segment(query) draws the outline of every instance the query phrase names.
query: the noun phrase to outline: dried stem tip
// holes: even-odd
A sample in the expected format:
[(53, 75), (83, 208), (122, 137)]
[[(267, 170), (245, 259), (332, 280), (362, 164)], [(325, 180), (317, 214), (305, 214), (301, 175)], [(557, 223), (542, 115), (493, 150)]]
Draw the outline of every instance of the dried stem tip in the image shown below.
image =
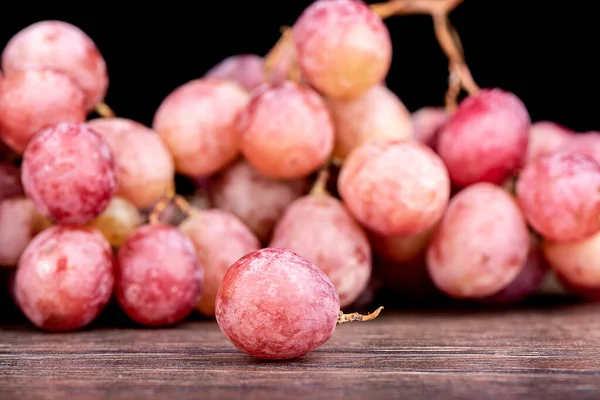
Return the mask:
[(98, 115), (104, 118), (115, 118), (116, 116), (115, 112), (105, 103), (101, 102), (96, 105), (95, 110)]
[(338, 316), (337, 325), (349, 322), (358, 321), (369, 321), (377, 318), (384, 307), (382, 306), (371, 313), (366, 315), (362, 315), (358, 313), (344, 314), (341, 310)]
[(149, 216), (149, 223), (151, 224), (160, 223), (160, 217), (162, 213), (175, 197), (176, 195), (174, 187), (170, 187), (165, 193), (163, 197), (154, 207)]
[(311, 195), (315, 195), (320, 196), (328, 193), (327, 190), (327, 182), (330, 176), (329, 171), (329, 163), (325, 164), (319, 172), (315, 182), (313, 186), (310, 191)]

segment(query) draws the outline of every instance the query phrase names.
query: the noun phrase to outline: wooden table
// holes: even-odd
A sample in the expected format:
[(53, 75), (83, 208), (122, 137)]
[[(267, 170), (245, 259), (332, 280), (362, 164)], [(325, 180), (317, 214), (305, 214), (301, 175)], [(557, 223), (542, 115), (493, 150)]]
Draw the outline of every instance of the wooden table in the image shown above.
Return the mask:
[(568, 302), (543, 303), (511, 310), (439, 309), (392, 311), (386, 309), (376, 321), (339, 325), (334, 337), (317, 351), (294, 361), (268, 362), (253, 359), (234, 348), (221, 333), (214, 321), (191, 320), (171, 329), (142, 329), (127, 323), (123, 317), (103, 319), (89, 329), (71, 334), (43, 334), (21, 321), (0, 324), (0, 399), (137, 399), (150, 398), (175, 400), (196, 399), (370, 399), (600, 399), (600, 304), (585, 304)]

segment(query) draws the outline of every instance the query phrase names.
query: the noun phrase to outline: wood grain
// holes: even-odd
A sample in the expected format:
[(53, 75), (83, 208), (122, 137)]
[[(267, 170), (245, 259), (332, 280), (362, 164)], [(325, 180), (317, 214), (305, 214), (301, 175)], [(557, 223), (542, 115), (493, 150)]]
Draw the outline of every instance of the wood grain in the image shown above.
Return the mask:
[(385, 311), (376, 321), (339, 325), (333, 338), (318, 350), (295, 361), (267, 362), (254, 359), (233, 348), (213, 321), (192, 320), (171, 329), (144, 329), (125, 322), (124, 318), (105, 318), (89, 329), (72, 334), (48, 334), (40, 332), (22, 322), (0, 325), (0, 399), (109, 399), (113, 400), (150, 398), (171, 399), (370, 399), (600, 399), (600, 304), (567, 304), (537, 305), (512, 310), (444, 309)]

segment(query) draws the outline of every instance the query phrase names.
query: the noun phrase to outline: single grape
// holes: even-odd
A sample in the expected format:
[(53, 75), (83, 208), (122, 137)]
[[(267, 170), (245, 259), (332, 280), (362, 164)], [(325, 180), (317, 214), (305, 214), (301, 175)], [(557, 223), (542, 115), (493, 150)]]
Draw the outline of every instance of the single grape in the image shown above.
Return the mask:
[(299, 66), (303, 76), (313, 86), (324, 95), (331, 98), (354, 98), (363, 94), (373, 86), (381, 83), (389, 72), (392, 56), (392, 46), (390, 34), (386, 26), (379, 16), (372, 11), (366, 3), (360, 0), (317, 0), (307, 7), (293, 25), (293, 38), (297, 51)]
[(218, 289), (228, 268), (245, 254), (261, 249), (260, 243), (253, 233), (234, 215), (221, 210), (213, 209), (203, 211), (186, 219), (179, 225), (179, 229), (190, 238), (196, 249), (200, 262), (204, 269), (205, 279), (202, 297), (196, 307), (202, 314), (209, 316), (215, 316), (215, 300)]
[(305, 177), (314, 172), (328, 159), (333, 148), (334, 130), (331, 118), (323, 99), (311, 89), (291, 81), (286, 81), (279, 84), (265, 84), (254, 91), (249, 106), (239, 115), (238, 126), (242, 142), (242, 152), (248, 162), (263, 175), (276, 179), (292, 179)]
[(428, 147), (421, 143), (402, 140), (380, 139), (373, 139), (352, 152), (343, 164), (338, 181), (339, 192), (350, 212), (362, 225), (380, 235), (409, 235), (418, 233), (431, 227), (439, 220), (446, 208), (450, 194), (450, 183), (447, 171), (441, 159)]
[(203, 78), (191, 81), (177, 88), (164, 99), (154, 115), (153, 129), (157, 131), (173, 156), (177, 172), (187, 176), (209, 176), (231, 163), (240, 153), (240, 139), (235, 124), (236, 119), (241, 111), (245, 108), (249, 100), (249, 95), (243, 88), (233, 81), (213, 78)]
[(269, 247), (288, 249), (305, 258), (324, 272), (333, 283), (339, 294), (340, 307), (344, 308), (353, 303), (366, 287), (372, 271), (371, 254), (371, 248), (366, 234), (361, 227), (349, 214), (342, 202), (326, 193), (312, 193), (294, 201), (288, 207), (275, 227)]
[(600, 220), (598, 216), (600, 212), (600, 164), (590, 157), (579, 153), (560, 151), (539, 157), (525, 166), (516, 184), (516, 192), (518, 201), (529, 223), (540, 235), (549, 240), (561, 242), (579, 240), (590, 236), (600, 230)]
[(264, 61), (263, 57), (253, 54), (237, 54), (227, 58), (214, 65), (210, 70), (205, 73), (204, 77), (223, 79), (230, 79), (241, 85), (245, 89), (250, 92), (265, 82), (264, 65)]
[(173, 185), (175, 172), (174, 162), (166, 146), (156, 132), (141, 124), (131, 120), (120, 118), (99, 118), (86, 122), (90, 128), (102, 136), (111, 149), (119, 175), (118, 185), (116, 194), (130, 202), (139, 209), (148, 208), (160, 200)]
[(0, 161), (0, 201), (9, 198), (23, 196), (24, 192), (21, 180), (21, 173), (20, 168), (10, 163)]
[(449, 115), (443, 107), (424, 107), (412, 113), (411, 117), (413, 128), (415, 138), (422, 143), (426, 144), (436, 150), (438, 136), (440, 131), (449, 118)]
[(550, 121), (542, 121), (531, 124), (529, 135), (528, 150), (526, 159), (528, 163), (540, 156), (545, 155), (564, 148), (574, 137), (574, 132), (570, 129)]
[(432, 235), (438, 224), (435, 225), (418, 233), (410, 235), (405, 235), (387, 236), (379, 235), (373, 232), (369, 232), (369, 238), (374, 252), (387, 259), (398, 263), (409, 262), (415, 259), (420, 255), (424, 253), (428, 246)]
[[(7, 78), (17, 71), (34, 67), (42, 67), (51, 68), (63, 72), (71, 77), (84, 92), (85, 96), (85, 109), (90, 112), (98, 103), (102, 101), (107, 92), (109, 81), (105, 60), (93, 40), (78, 27), (63, 21), (40, 21), (26, 27), (13, 36), (6, 45), (2, 54), (2, 67)], [(43, 107), (33, 107), (38, 111)]]
[(327, 103), (335, 125), (335, 141), (333, 156), (342, 161), (353, 150), (371, 138), (412, 139), (414, 135), (409, 111), (398, 97), (384, 85), (377, 85), (370, 89), (364, 94), (359, 97), (350, 100), (328, 99)]
[(50, 222), (39, 213), (31, 200), (23, 197), (14, 197), (0, 201), (0, 266), (6, 266), (11, 267), (16, 266), (21, 255), (31, 240), (40, 232), (44, 229), (50, 226)]
[(86, 115), (83, 92), (68, 76), (59, 72), (47, 69), (29, 69), (17, 71), (3, 79), (0, 85), (0, 137), (13, 150), (18, 153), (22, 153), (33, 136), (40, 130), (58, 123), (81, 123), (85, 121)]
[(204, 270), (199, 262), (193, 243), (176, 228), (162, 223), (141, 226), (127, 238), (118, 250), (115, 287), (116, 298), (121, 307), (130, 318), (140, 324), (148, 326), (161, 326), (174, 324), (183, 320), (193, 311), (201, 296), (204, 283)]
[(102, 138), (84, 124), (60, 123), (37, 133), (29, 144), (23, 156), (22, 169), (22, 182), (26, 193), (43, 215), (58, 223), (67, 224), (86, 224), (103, 212), (116, 192), (118, 175), (110, 148)]
[(255, 233), (262, 243), (266, 243), (270, 238), (274, 227), (288, 205), (308, 191), (310, 185), (308, 180), (303, 178), (292, 180), (279, 180), (268, 178), (262, 175), (242, 158), (241, 158), (216, 176), (212, 181), (208, 190), (210, 202), (214, 207), (231, 212), (239, 218)]
[(52, 226), (37, 235), (28, 245), (21, 257), (16, 271), (14, 293), (18, 305), (31, 322), (42, 329), (50, 331), (72, 331), (86, 326), (96, 318), (111, 298), (114, 280), (113, 273), (114, 262), (110, 246), (101, 233), (93, 228), (69, 226)]
[(136, 207), (125, 199), (118, 197), (113, 197), (105, 210), (97, 217), (88, 224), (93, 227), (99, 230), (113, 247), (117, 247), (121, 246), (128, 236), (140, 226), (142, 222), (142, 216)]
[(518, 169), (523, 166), (527, 152), (530, 123), (529, 114), (522, 101), (513, 94), (499, 89), (484, 89), (460, 102), (457, 110), (448, 120), (439, 132), (437, 150), (448, 169), (452, 182), (458, 186), (462, 187), (479, 182), (486, 182), (501, 184)]
[(504, 288), (514, 280), (524, 268), (530, 249), (530, 237), (527, 225), (518, 205), (511, 195), (501, 188), (489, 183), (478, 183), (465, 188), (452, 198), (446, 212), (432, 237), (427, 253), (427, 264), (429, 273), (434, 283), (441, 291), (454, 298), (480, 298), (489, 296)]

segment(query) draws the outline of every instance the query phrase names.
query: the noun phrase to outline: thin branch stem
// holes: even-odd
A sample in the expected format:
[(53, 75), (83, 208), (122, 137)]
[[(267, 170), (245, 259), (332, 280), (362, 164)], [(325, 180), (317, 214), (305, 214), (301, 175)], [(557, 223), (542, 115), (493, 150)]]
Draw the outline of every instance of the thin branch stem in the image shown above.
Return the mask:
[(344, 314), (341, 310), (338, 315), (337, 325), (340, 325), (344, 323), (358, 321), (369, 321), (374, 319), (378, 317), (381, 312), (384, 308), (383, 305), (371, 313), (366, 315), (362, 315), (358, 313)]
[(95, 108), (95, 112), (100, 116), (104, 118), (116, 118), (116, 114), (105, 102), (101, 102), (97, 104)]

